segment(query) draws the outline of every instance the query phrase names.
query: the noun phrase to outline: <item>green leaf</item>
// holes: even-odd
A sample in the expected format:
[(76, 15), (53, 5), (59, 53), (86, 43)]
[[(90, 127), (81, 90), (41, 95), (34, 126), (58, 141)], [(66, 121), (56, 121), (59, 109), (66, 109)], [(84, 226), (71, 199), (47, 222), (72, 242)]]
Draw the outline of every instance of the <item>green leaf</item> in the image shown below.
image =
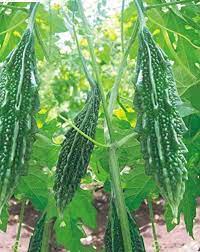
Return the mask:
[(56, 239), (58, 243), (58, 244), (63, 246), (71, 251), (85, 251), (83, 250), (83, 246), (80, 241), (80, 240), (83, 236), (83, 232), (78, 227), (76, 222), (73, 218), (68, 215), (64, 216), (64, 224), (62, 219), (57, 219), (55, 224), (54, 227), (56, 235)]
[(87, 249), (81, 244), (80, 239), (84, 237), (84, 234), (81, 225), (84, 224), (93, 228), (96, 228), (96, 210), (92, 203), (92, 192), (80, 189), (76, 193), (72, 201), (66, 208), (64, 212), (64, 217), (62, 218), (59, 217), (56, 212), (55, 204), (55, 200), (50, 198), (47, 210), (48, 218), (54, 217), (56, 214), (57, 216), (57, 220), (54, 227), (56, 234), (57, 242), (62, 245), (67, 249), (69, 249), (72, 251), (94, 251), (88, 247)]
[(37, 139), (34, 144), (32, 156), (32, 159), (38, 162), (38, 165), (41, 167), (46, 167), (46, 166), (50, 169), (57, 164), (56, 163), (57, 160), (60, 147), (60, 146), (54, 144), (50, 139), (43, 135), (39, 134), (37, 134)]
[(42, 170), (39, 168), (32, 165), (29, 170), (29, 174), (26, 176), (21, 177), (20, 181), (15, 191), (15, 196), (17, 197), (29, 199), (31, 201), (35, 208), (42, 211), (46, 207), (48, 200), (48, 176), (44, 174)]
[(199, 183), (200, 181), (196, 181), (191, 178), (189, 178), (189, 179), (186, 183), (186, 188), (185, 193), (183, 198), (182, 207), (182, 211), (184, 215), (184, 219), (186, 227), (186, 229), (189, 234), (189, 235), (193, 237), (193, 225), (194, 219), (196, 216), (196, 209), (197, 205), (196, 200), (197, 197), (200, 193), (200, 187)]
[[(25, 20), (23, 23), (22, 21), (26, 19), (27, 15), (27, 14), (22, 11), (19, 10), (14, 12), (8, 15), (6, 14), (1, 15), (1, 21), (3, 21), (4, 19), (5, 23), (4, 26), (1, 26), (0, 31), (0, 33), (9, 30), (8, 32), (1, 35), (0, 36), (0, 57), (1, 61), (5, 60), (5, 59), (11, 51), (12, 50), (13, 50), (17, 43), (20, 41), (22, 33), (23, 33), (26, 26)], [(14, 29), (11, 28), (15, 25)], [(18, 25), (19, 23), (19, 27)]]
[(96, 210), (93, 205), (92, 202), (92, 193), (89, 191), (80, 189), (76, 192), (75, 196), (69, 206), (69, 209), (67, 209), (67, 213), (69, 210), (69, 213), (73, 213), (73, 218), (76, 219), (80, 219), (84, 222), (83, 223), (91, 227), (92, 228), (96, 228)]
[(198, 110), (193, 107), (192, 106), (192, 105), (187, 102), (188, 103), (184, 103), (178, 106), (177, 108), (179, 112), (181, 117), (185, 117), (190, 115), (193, 114), (198, 113)]
[(155, 32), (155, 38), (156, 40), (164, 51), (169, 57), (170, 59), (174, 61), (173, 68), (179, 91), (183, 92), (194, 82), (198, 80), (199, 76), (199, 60), (200, 52), (199, 38), (198, 32), (194, 31), (194, 29), (190, 27), (188, 30), (188, 23), (182, 19), (176, 16), (173, 12), (169, 11), (165, 13), (159, 10), (154, 9), (148, 13), (149, 21), (149, 25), (153, 33)]
[(200, 88), (200, 84), (195, 84), (197, 85), (194, 85), (188, 88), (183, 95), (183, 98), (185, 98), (191, 102), (192, 106), (198, 110), (199, 112), (200, 110), (200, 104), (199, 100)]
[(156, 190), (156, 186), (155, 183), (151, 177), (145, 175), (144, 169), (143, 166), (139, 165), (137, 167), (133, 169), (128, 173), (123, 175), (122, 180), (125, 185), (124, 190), (126, 203), (130, 210), (134, 210), (137, 209), (145, 198), (154, 191)]

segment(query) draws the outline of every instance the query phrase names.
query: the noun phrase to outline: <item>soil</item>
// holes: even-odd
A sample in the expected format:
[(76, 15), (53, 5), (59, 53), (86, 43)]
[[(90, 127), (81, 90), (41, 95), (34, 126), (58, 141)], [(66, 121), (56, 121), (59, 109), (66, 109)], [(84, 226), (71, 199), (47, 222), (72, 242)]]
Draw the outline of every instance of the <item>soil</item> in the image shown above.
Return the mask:
[[(200, 215), (200, 206), (197, 210), (197, 217), (194, 224), (194, 240), (186, 233), (183, 217), (180, 223), (172, 232), (168, 233), (166, 229), (163, 217), (163, 202), (162, 200), (153, 205), (155, 216), (155, 221), (158, 238), (160, 246), (160, 252), (196, 252), (200, 251), (200, 219), (198, 218)], [(100, 190), (94, 193), (94, 204), (97, 210), (97, 229), (92, 231), (89, 227), (84, 227), (87, 237), (82, 239), (83, 244), (88, 245), (93, 244), (93, 246), (97, 248), (97, 251), (100, 251), (102, 247), (106, 221), (108, 210), (108, 196)], [(12, 247), (15, 241), (20, 207), (13, 199), (11, 202), (9, 222), (6, 233), (0, 231), (0, 252), (13, 252)], [(153, 243), (151, 227), (149, 215), (147, 204), (143, 203), (138, 211), (136, 211), (135, 216), (137, 222), (144, 239), (146, 250), (148, 252), (154, 252), (152, 245)], [(19, 252), (27, 252), (29, 241), (35, 222), (38, 217), (38, 214), (30, 204), (26, 208), (22, 230)], [(52, 247), (52, 252), (65, 251), (64, 249)]]

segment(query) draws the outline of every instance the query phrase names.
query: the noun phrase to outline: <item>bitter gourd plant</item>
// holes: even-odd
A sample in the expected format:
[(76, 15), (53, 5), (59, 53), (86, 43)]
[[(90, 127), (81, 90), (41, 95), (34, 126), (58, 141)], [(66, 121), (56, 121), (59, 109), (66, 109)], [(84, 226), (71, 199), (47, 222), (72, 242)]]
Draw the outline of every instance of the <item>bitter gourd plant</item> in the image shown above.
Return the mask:
[(28, 252), (39, 252), (41, 251), (42, 243), (43, 236), (45, 223), (46, 215), (47, 214), (43, 214), (38, 220), (36, 223), (33, 234), (31, 237), (29, 244)]
[(26, 174), (27, 170), (27, 161), (30, 155), (31, 147), (33, 141), (34, 125), (34, 114), (36, 113), (38, 106), (38, 81), (36, 67), (36, 61), (34, 49), (33, 29), (34, 17), (36, 6), (35, 7), (30, 18), (29, 24), (22, 37), (18, 45), (9, 55), (6, 59), (1, 70), (0, 77), (0, 158), (0, 212), (7, 201), (12, 194), (15, 187), (20, 177), (21, 176)]
[(176, 221), (178, 212), (178, 207), (185, 191), (185, 182), (187, 178), (186, 160), (184, 156), (187, 150), (182, 140), (182, 136), (187, 129), (176, 107), (181, 104), (181, 100), (178, 94), (171, 64), (169, 59), (159, 46), (157, 46), (150, 32), (145, 25), (141, 25), (139, 32), (139, 48), (137, 60), (137, 70), (135, 86), (134, 106), (138, 114), (136, 128), (137, 133), (138, 131), (138, 138), (141, 144), (141, 148), (145, 162), (147, 175), (152, 175), (160, 188), (160, 192), (170, 205), (174, 217), (174, 221)]
[[(57, 206), (61, 213), (62, 213), (65, 207), (71, 200), (80, 182), (81, 178), (85, 175), (86, 171), (94, 145), (91, 141), (87, 139), (74, 129), (74, 128), (70, 128), (65, 135), (65, 140), (63, 141), (57, 164), (55, 178), (54, 189)], [(76, 116), (74, 120), (75, 126), (87, 135), (92, 138), (94, 138), (98, 119), (98, 114), (100, 102), (100, 95), (98, 87), (93, 87), (90, 92), (88, 98), (84, 107), (80, 113)]]
[[(109, 216), (107, 225), (104, 238), (105, 247), (105, 251), (108, 252), (124, 252), (123, 240), (121, 228), (120, 221), (118, 217), (117, 210), (115, 205), (112, 201), (110, 208)], [(145, 252), (145, 249), (143, 240), (142, 236), (141, 236), (137, 225), (134, 219), (128, 211), (127, 212), (131, 237), (132, 251), (135, 252)]]

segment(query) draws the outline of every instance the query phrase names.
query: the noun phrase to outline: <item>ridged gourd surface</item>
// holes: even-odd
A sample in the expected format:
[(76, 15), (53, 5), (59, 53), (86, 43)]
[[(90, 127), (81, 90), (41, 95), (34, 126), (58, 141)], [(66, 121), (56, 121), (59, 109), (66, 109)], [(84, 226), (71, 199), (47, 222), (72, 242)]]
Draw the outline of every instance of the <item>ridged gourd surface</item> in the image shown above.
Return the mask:
[(186, 160), (184, 156), (187, 150), (182, 140), (182, 136), (187, 129), (177, 110), (177, 106), (181, 104), (181, 100), (178, 94), (174, 78), (170, 61), (164, 53), (156, 44), (153, 39), (151, 34), (147, 28), (145, 28), (139, 32), (139, 48), (137, 64), (137, 78), (135, 86), (135, 93), (134, 104), (138, 115), (136, 127), (136, 131), (138, 132), (138, 138), (141, 144), (141, 148), (145, 162), (147, 175), (153, 175), (158, 185), (163, 196), (167, 200), (171, 207), (174, 218), (177, 218), (178, 211), (178, 207), (185, 191), (185, 182), (187, 178)]
[(42, 242), (44, 230), (45, 222), (46, 218), (46, 214), (45, 214), (41, 216), (38, 220), (35, 225), (34, 231), (32, 235), (29, 243), (29, 247), (27, 252), (40, 252), (42, 247)]
[[(57, 164), (56, 171), (54, 187), (55, 197), (57, 205), (62, 213), (65, 207), (71, 200), (80, 183), (81, 179), (85, 174), (89, 163), (94, 144), (79, 133), (73, 128), (70, 128), (65, 135), (65, 138), (62, 145)], [(98, 119), (98, 114), (100, 102), (100, 94), (98, 88), (94, 87), (89, 94), (88, 98), (84, 107), (80, 113), (76, 116), (74, 120), (74, 124), (83, 132), (90, 137), (93, 138), (95, 137), (96, 128)]]
[[(105, 251), (108, 252), (124, 252), (125, 250), (124, 251), (123, 239), (121, 230), (120, 221), (118, 217), (116, 208), (113, 202), (112, 204), (109, 216), (105, 234), (104, 239), (105, 247)], [(132, 252), (145, 252), (145, 249), (143, 239), (141, 235), (140, 234), (139, 229), (134, 219), (129, 212), (127, 212), (129, 224), (131, 238), (132, 246)]]
[(21, 175), (25, 175), (27, 171), (27, 161), (30, 155), (31, 147), (33, 141), (34, 121), (33, 117), (38, 108), (38, 88), (36, 72), (36, 66), (33, 39), (33, 34), (28, 28), (23, 35), (16, 49), (13, 50), (6, 59), (0, 73), (0, 153), (0, 210), (2, 208), (11, 195)]

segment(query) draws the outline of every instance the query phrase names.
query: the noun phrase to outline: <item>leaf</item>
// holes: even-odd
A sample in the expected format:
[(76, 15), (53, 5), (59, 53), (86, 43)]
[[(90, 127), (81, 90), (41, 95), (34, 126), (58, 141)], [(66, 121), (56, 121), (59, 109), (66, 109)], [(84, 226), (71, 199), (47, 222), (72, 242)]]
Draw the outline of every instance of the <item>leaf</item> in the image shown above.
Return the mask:
[(62, 219), (58, 218), (55, 223), (54, 228), (56, 235), (56, 239), (58, 243), (59, 244), (63, 246), (67, 249), (71, 251), (77, 251), (82, 252), (89, 251), (87, 252), (94, 251), (94, 249), (92, 248), (87, 246), (87, 248), (81, 243), (80, 239), (84, 237), (84, 234), (81, 226), (78, 225), (76, 220), (73, 217), (72, 213), (71, 211), (71, 215), (68, 215), (66, 211), (64, 214), (64, 218)]
[[(85, 251), (85, 247), (81, 244), (80, 239), (84, 237), (84, 233), (82, 229), (81, 225), (84, 224), (93, 228), (96, 228), (96, 210), (92, 203), (92, 192), (80, 189), (76, 193), (71, 203), (65, 209), (63, 218), (60, 217), (57, 211), (55, 200), (53, 194), (49, 194), (48, 204), (46, 209), (47, 213), (47, 219), (50, 219), (56, 217), (57, 219), (55, 224), (54, 229), (56, 233), (56, 238), (58, 243), (71, 251)], [(93, 251), (89, 246), (86, 251)]]
[(186, 229), (190, 236), (193, 237), (193, 225), (194, 219), (196, 216), (196, 209), (197, 205), (196, 200), (197, 197), (200, 193), (200, 188), (199, 183), (200, 181), (196, 181), (191, 178), (189, 178), (189, 179), (186, 183), (186, 188), (182, 203), (182, 211), (184, 215), (184, 219), (186, 227)]
[(184, 92), (188, 87), (192, 83), (198, 80), (199, 76), (199, 64), (200, 46), (197, 38), (199, 37), (198, 33), (192, 28), (188, 30), (188, 23), (182, 19), (178, 17), (173, 13), (169, 11), (165, 13), (161, 11), (157, 10), (151, 10), (148, 15), (150, 22), (149, 27), (150, 25), (152, 31), (156, 30), (160, 31), (155, 35), (155, 39), (170, 59), (174, 61), (173, 68), (179, 91)]
[(111, 47), (112, 46), (108, 44), (104, 44), (100, 51), (98, 52), (98, 56), (99, 58), (102, 62), (102, 64), (108, 64), (110, 61)]
[(48, 200), (48, 182), (47, 175), (45, 175), (41, 169), (32, 165), (29, 170), (29, 174), (26, 176), (21, 177), (20, 181), (15, 191), (15, 196), (17, 197), (21, 196), (20, 197), (28, 199), (32, 202), (35, 208), (42, 211), (46, 207)]
[(189, 102), (185, 103), (184, 103), (178, 106), (177, 107), (178, 112), (179, 112), (181, 117), (185, 117), (190, 115), (193, 114), (198, 113), (198, 110), (193, 107), (192, 106)]
[(40, 134), (37, 134), (37, 139), (34, 144), (32, 155), (32, 159), (38, 162), (38, 165), (41, 167), (47, 167), (50, 169), (54, 166), (56, 165), (57, 157), (58, 159), (58, 154), (60, 147), (61, 146), (53, 144), (52, 140), (51, 140), (45, 136)]
[(83, 246), (80, 241), (80, 240), (83, 236), (83, 232), (77, 227), (77, 224), (75, 220), (71, 217), (67, 215), (68, 216), (64, 216), (64, 226), (63, 224), (63, 220), (59, 219), (57, 219), (55, 224), (54, 227), (56, 235), (56, 241), (57, 241), (59, 245), (63, 245), (65, 248), (70, 250), (71, 251), (83, 251)]
[(85, 224), (92, 228), (96, 228), (96, 210), (93, 205), (92, 198), (92, 194), (90, 191), (82, 190), (78, 190), (78, 191), (69, 206), (69, 210), (72, 214), (73, 212), (73, 217), (78, 219), (80, 218), (83, 222)]
[(185, 98), (191, 102), (192, 106), (198, 110), (199, 112), (200, 110), (200, 104), (199, 100), (200, 88), (200, 84), (196, 84), (198, 85), (194, 85), (188, 88), (183, 95), (183, 98)]
[(143, 166), (139, 165), (136, 168), (132, 169), (130, 173), (126, 174), (123, 175), (122, 180), (125, 185), (124, 191), (126, 203), (130, 210), (134, 210), (137, 209), (145, 198), (154, 191), (156, 190), (156, 186), (152, 178), (148, 176), (146, 176), (144, 170)]
[[(27, 16), (27, 14), (22, 11), (17, 11), (13, 12), (9, 15), (3, 15), (3, 17), (1, 13), (1, 21), (6, 19), (6, 24), (5, 26), (1, 26), (0, 31), (0, 33), (9, 30), (8, 32), (2, 35), (0, 35), (0, 41), (1, 45), (0, 50), (0, 57), (1, 61), (5, 60), (5, 59), (9, 53), (13, 50), (16, 45), (20, 40), (22, 33), (23, 33), (26, 26), (25, 20)], [(14, 26), (14, 29), (11, 28)], [(19, 23), (19, 27), (18, 25)]]
[(92, 202), (92, 193), (89, 191), (80, 189), (76, 192), (75, 196), (69, 206), (69, 211), (67, 208), (67, 212), (73, 213), (73, 218), (76, 219), (80, 219), (84, 222), (83, 223), (91, 227), (92, 228), (96, 228), (96, 210), (93, 205)]

